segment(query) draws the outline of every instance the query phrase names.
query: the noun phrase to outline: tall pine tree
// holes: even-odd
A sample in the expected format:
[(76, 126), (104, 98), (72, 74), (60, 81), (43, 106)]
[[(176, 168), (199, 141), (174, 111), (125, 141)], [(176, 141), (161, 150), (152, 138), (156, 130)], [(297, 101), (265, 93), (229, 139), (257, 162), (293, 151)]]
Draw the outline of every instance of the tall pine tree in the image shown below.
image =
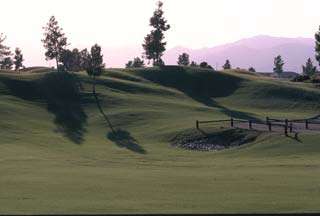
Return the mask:
[(42, 39), (43, 44), (47, 51), (45, 52), (46, 60), (51, 60), (55, 59), (57, 68), (58, 71), (59, 69), (59, 62), (61, 62), (61, 56), (64, 50), (67, 45), (67, 39), (62, 31), (63, 29), (59, 27), (58, 22), (55, 18), (54, 16), (51, 16), (49, 21), (45, 27), (42, 28), (45, 30), (44, 35), (44, 39)]
[(162, 9), (163, 5), (163, 4), (160, 0), (157, 4), (157, 8), (154, 12), (153, 16), (150, 19), (150, 25), (154, 29), (145, 37), (143, 46), (144, 52), (144, 57), (149, 60), (152, 60), (154, 66), (155, 65), (163, 65), (164, 63), (162, 59), (163, 53), (166, 49), (165, 47), (167, 43), (163, 41), (165, 39), (164, 34), (164, 32), (170, 29), (170, 25), (168, 23), (167, 25), (167, 20), (163, 17), (164, 13)]

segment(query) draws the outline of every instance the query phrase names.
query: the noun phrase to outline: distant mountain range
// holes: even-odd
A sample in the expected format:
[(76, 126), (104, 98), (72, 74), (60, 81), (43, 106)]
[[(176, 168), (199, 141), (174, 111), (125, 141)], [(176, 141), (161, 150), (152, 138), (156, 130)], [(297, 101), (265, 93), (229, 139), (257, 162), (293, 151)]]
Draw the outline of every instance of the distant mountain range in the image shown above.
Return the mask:
[[(280, 54), (285, 62), (284, 70), (301, 73), (302, 67), (301, 67), (309, 57), (313, 59), (315, 65), (318, 65), (315, 60), (315, 42), (313, 38), (289, 38), (261, 35), (240, 40), (235, 42), (208, 48), (196, 49), (192, 49), (184, 47), (175, 47), (166, 51), (163, 58), (166, 64), (173, 65), (177, 64), (178, 55), (184, 52), (189, 54), (191, 59), (199, 63), (202, 61), (206, 61), (215, 68), (217, 67), (220, 69), (227, 59), (229, 59), (233, 68), (239, 67), (244, 68), (254, 67), (259, 72), (272, 72), (273, 68), (273, 61), (274, 57)], [(142, 46), (130, 47), (110, 47), (106, 46), (103, 47), (104, 59), (107, 67), (124, 67), (127, 62), (137, 56), (141, 56), (143, 51)], [(26, 51), (26, 65), (31, 66), (38, 65), (55, 66), (55, 62), (46, 62), (44, 56), (44, 52), (43, 48), (39, 47), (40, 52), (34, 52), (34, 49), (28, 48), (29, 52)], [(85, 47), (79, 46), (80, 50)]]
[[(289, 71), (301, 73), (302, 66), (310, 56), (313, 60), (315, 65), (318, 65), (314, 58), (315, 54), (314, 48), (315, 46), (315, 42), (313, 38), (288, 38), (262, 35), (244, 39), (234, 42), (209, 48), (195, 49), (191, 49), (184, 47), (175, 47), (166, 51), (163, 58), (166, 64), (173, 65), (177, 64), (178, 55), (184, 52), (189, 54), (191, 59), (199, 63), (202, 61), (206, 61), (215, 68), (217, 67), (220, 69), (227, 59), (229, 59), (233, 68), (239, 67), (244, 68), (254, 67), (259, 72), (272, 72), (273, 68), (273, 61), (275, 56), (280, 55), (282, 56), (285, 63), (284, 67), (285, 71)], [(137, 56), (141, 56), (143, 51), (141, 46), (135, 47), (103, 47), (104, 56), (107, 67), (124, 67), (127, 62)], [(35, 53), (30, 53), (25, 56), (32, 56), (28, 58), (27, 66), (44, 65), (55, 66), (54, 62), (47, 63), (44, 59), (44, 55), (42, 51)], [(83, 47), (78, 47), (82, 49)]]
[(176, 47), (167, 51), (164, 57), (166, 64), (176, 64), (178, 55), (185, 51), (190, 55), (191, 59), (199, 63), (202, 61), (206, 61), (214, 67), (221, 68), (225, 61), (229, 59), (233, 67), (248, 68), (252, 66), (259, 72), (271, 72), (273, 69), (273, 60), (275, 56), (280, 55), (282, 56), (285, 63), (284, 67), (285, 71), (301, 72), (301, 68), (309, 57), (313, 59), (316, 66), (317, 64), (314, 59), (315, 53), (314, 49), (315, 45), (315, 41), (311, 38), (294, 38), (274, 37), (262, 35), (244, 39), (234, 42), (210, 48), (196, 49), (190, 49), (183, 47)]

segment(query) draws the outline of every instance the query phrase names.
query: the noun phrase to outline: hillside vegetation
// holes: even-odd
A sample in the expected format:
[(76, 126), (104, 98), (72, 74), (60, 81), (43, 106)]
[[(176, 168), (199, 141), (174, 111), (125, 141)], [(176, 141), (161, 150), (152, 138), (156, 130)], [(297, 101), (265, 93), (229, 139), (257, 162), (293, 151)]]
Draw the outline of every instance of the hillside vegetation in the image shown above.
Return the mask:
[[(319, 114), (320, 90), (307, 83), (294, 83), (268, 78), (254, 74), (234, 71), (214, 72), (210, 70), (186, 67), (167, 66), (162, 68), (126, 69), (107, 69), (97, 81), (98, 105), (92, 93), (92, 80), (84, 73), (64, 75), (46, 69), (33, 68), (32, 72), (12, 73), (0, 72), (0, 168), (1, 176), (0, 213), (132, 213), (151, 212), (155, 213), (214, 212), (294, 212), (319, 211), (318, 198), (320, 194), (319, 178), (320, 156), (319, 134), (299, 134), (299, 141), (279, 134), (261, 133), (254, 141), (240, 147), (222, 151), (196, 152), (174, 147), (171, 142), (179, 134), (194, 130), (196, 120), (209, 120), (231, 118), (258, 119), (263, 120), (267, 116), (279, 118), (308, 118)], [(112, 133), (107, 120), (111, 122), (116, 134)], [(82, 85), (82, 90), (78, 91), (78, 85)]]

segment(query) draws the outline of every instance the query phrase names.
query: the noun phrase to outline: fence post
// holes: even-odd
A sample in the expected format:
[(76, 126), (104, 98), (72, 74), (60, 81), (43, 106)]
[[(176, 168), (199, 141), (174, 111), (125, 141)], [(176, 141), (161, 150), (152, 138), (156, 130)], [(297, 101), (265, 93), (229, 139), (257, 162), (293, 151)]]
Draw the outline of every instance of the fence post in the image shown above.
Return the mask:
[(252, 129), (252, 122), (253, 121), (249, 120), (249, 129)]
[(288, 136), (288, 125), (286, 124), (284, 128), (285, 128), (285, 135)]
[(305, 124), (305, 128), (308, 129), (309, 129), (309, 123), (307, 119), (306, 118)]
[(200, 121), (196, 120), (196, 128), (199, 129), (199, 122)]
[(290, 133), (294, 132), (293, 131), (293, 124), (294, 123), (290, 122)]
[(272, 130), (271, 123), (268, 121), (268, 126), (270, 133)]
[(269, 117), (266, 117), (266, 124), (269, 124)]
[(231, 123), (231, 127), (234, 127), (234, 122), (233, 118), (231, 118), (230, 123)]

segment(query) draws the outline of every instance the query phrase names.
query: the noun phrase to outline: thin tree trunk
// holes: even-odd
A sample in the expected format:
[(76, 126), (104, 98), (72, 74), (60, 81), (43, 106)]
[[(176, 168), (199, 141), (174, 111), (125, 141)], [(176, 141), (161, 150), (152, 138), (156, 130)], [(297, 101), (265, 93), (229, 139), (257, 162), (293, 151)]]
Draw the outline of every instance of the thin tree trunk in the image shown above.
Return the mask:
[(94, 75), (93, 77), (93, 85), (92, 89), (94, 97), (96, 101), (96, 103), (100, 112), (103, 116), (105, 120), (106, 120), (108, 125), (112, 132), (112, 133), (116, 134), (116, 133), (108, 117), (104, 112), (100, 104), (98, 97), (96, 93), (96, 80)]
[(58, 57), (54, 58), (56, 59), (56, 64), (57, 70), (59, 73), (58, 62)]
[(93, 77), (93, 85), (92, 90), (94, 95), (96, 95), (96, 80), (94, 74)]

